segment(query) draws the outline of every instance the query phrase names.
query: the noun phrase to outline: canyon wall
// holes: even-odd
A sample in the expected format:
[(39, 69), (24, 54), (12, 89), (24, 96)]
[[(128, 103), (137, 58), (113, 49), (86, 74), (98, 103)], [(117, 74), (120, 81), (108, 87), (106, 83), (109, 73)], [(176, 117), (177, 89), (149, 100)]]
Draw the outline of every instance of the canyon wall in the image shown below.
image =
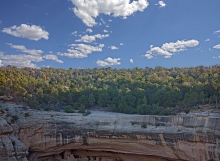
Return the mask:
[[(174, 160), (185, 161), (207, 161), (212, 159), (215, 161), (220, 161), (220, 114), (212, 112), (205, 112), (185, 114), (181, 114), (173, 116), (159, 116), (137, 115), (130, 115), (107, 112), (93, 111), (90, 115), (86, 116), (76, 113), (70, 114), (59, 112), (54, 112), (38, 111), (20, 107), (10, 104), (0, 104), (5, 113), (0, 115), (0, 153), (3, 158), (9, 158), (22, 159), (26, 156), (29, 161), (57, 161), (61, 160), (66, 161), (138, 161), (142, 160), (147, 161), (170, 161)], [(11, 143), (10, 148), (6, 148), (1, 144), (7, 140)], [(11, 123), (11, 119), (14, 115), (18, 116), (15, 123)], [(27, 155), (27, 147), (29, 153)]]

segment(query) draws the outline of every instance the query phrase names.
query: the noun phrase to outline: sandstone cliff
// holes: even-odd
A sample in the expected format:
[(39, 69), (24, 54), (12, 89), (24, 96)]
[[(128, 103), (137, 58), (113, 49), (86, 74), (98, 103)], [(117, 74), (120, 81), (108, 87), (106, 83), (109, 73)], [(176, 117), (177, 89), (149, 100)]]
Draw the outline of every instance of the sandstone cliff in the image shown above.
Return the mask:
[(5, 113), (2, 109), (0, 112), (0, 161), (27, 161), (26, 157), (28, 154), (28, 148), (11, 133), (13, 133), (13, 129), (1, 116)]
[[(0, 133), (0, 156), (11, 158), (19, 159), (27, 155), (28, 161), (57, 161), (61, 160), (66, 161), (146, 161), (167, 161), (171, 160), (188, 161), (207, 161), (212, 159), (216, 161), (220, 161), (220, 114), (210, 112), (198, 113), (182, 114), (174, 116), (158, 116), (136, 115), (131, 115), (93, 111), (91, 115), (87, 116), (83, 116), (77, 113), (69, 114), (58, 112), (52, 112), (38, 111), (15, 107), (13, 105), (7, 104), (2, 106), (5, 112), (7, 108), (7, 115), (1, 116)], [(19, 116), (15, 123), (10, 126), (7, 122), (10, 122), (11, 116)], [(1, 144), (7, 140), (10, 142), (10, 146), (6, 147)], [(28, 148), (29, 154), (27, 154), (25, 146)], [(22, 145), (18, 150), (18, 144)], [(20, 141), (20, 142), (14, 137), (15, 135)]]

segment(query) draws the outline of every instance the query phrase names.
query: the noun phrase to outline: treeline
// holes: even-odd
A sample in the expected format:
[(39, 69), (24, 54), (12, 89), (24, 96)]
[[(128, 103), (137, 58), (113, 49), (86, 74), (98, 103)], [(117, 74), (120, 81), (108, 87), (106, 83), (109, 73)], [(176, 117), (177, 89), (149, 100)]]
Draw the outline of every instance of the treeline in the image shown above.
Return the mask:
[(153, 69), (152, 68), (114, 69), (110, 68), (78, 69), (69, 68), (68, 70), (63, 69), (45, 68), (38, 69), (24, 68), (22, 69), (10, 66), (0, 68), (0, 96), (12, 96), (15, 102), (24, 102), (32, 108), (50, 110), (48, 109), (59, 110), (72, 111), (75, 109), (88, 109), (92, 107), (100, 107), (98, 108), (108, 107), (117, 112), (128, 113), (151, 114), (157, 114), (168, 115), (176, 111), (183, 110), (188, 111), (191, 107), (195, 107), (198, 105), (210, 104), (214, 107), (218, 107), (220, 102), (220, 65), (216, 65), (211, 67), (207, 67), (201, 66), (189, 68), (172, 68), (168, 69), (159, 66)]

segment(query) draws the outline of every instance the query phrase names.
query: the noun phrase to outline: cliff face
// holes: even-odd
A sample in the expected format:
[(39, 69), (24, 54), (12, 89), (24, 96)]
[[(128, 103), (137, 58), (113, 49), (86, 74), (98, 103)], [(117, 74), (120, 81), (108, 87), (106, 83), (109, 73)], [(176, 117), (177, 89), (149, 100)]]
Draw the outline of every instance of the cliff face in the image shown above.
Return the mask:
[[(1, 148), (2, 136), (7, 136), (11, 141), (11, 134), (13, 130), (15, 136), (29, 148), (28, 160), (33, 161), (55, 161), (59, 160), (74, 161), (138, 161), (142, 160), (157, 161), (177, 160), (188, 161), (208, 161), (210, 158), (216, 161), (220, 160), (220, 114), (212, 113), (202, 113), (182, 114), (174, 116), (153, 116), (129, 115), (113, 113), (99, 112), (93, 112), (88, 116), (83, 116), (80, 114), (70, 114), (55, 112), (43, 112), (19, 108), (13, 108), (12, 105), (4, 105), (10, 115), (18, 114), (19, 118), (16, 122), (16, 128), (11, 129), (9, 125), (4, 125), (9, 132), (1, 132), (0, 154), (4, 148)], [(8, 121), (10, 118), (1, 117)], [(27, 112), (30, 116), (24, 117)], [(27, 154), (23, 148), (23, 154)], [(26, 156), (20, 154), (15, 156)]]
[(13, 129), (5, 120), (0, 117), (0, 160), (3, 161), (27, 161), (26, 156), (28, 155), (28, 151), (27, 147), (12, 134), (13, 133)]

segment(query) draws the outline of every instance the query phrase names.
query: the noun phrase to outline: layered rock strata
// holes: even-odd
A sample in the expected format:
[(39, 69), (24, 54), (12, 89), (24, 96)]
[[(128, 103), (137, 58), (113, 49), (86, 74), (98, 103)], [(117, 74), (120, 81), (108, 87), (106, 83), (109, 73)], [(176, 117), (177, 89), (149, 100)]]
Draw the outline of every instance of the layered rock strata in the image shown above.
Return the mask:
[[(138, 161), (142, 160), (147, 161), (170, 161), (174, 160), (185, 161), (207, 161), (212, 159), (216, 161), (220, 161), (220, 114), (209, 112), (199, 113), (181, 114), (173, 116), (159, 116), (137, 115), (130, 115), (106, 112), (92, 111), (91, 115), (85, 116), (77, 113), (69, 114), (58, 112), (52, 112), (36, 111), (28, 109), (15, 108), (10, 105), (4, 105), (10, 115), (18, 115), (19, 119), (15, 121), (17, 127), (14, 133), (18, 138), (22, 142), (29, 148), (29, 154), (27, 157), (29, 161), (57, 161), (61, 160), (66, 161)], [(25, 117), (26, 112), (29, 116)]]

